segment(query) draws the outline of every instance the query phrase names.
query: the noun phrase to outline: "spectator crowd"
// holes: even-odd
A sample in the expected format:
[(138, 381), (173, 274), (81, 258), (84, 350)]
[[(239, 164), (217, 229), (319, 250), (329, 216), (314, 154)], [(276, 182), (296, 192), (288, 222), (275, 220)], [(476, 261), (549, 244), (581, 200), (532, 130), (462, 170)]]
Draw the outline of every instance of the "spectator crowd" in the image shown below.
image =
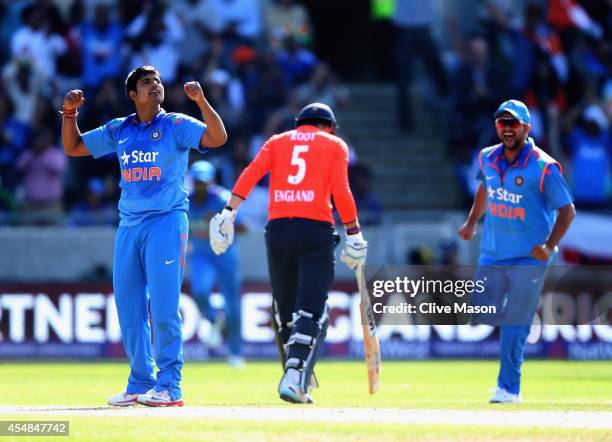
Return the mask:
[(529, 107), (532, 119), (531, 135), (538, 145), (564, 163), (578, 207), (589, 209), (612, 209), (612, 65), (612, 2), (595, 0), (479, 0), (475, 27), (461, 33), (458, 23), (450, 18), (447, 23), (453, 42), (452, 54), (447, 65), (451, 85), (448, 97), (449, 151), (467, 194), (473, 194), (477, 186), (475, 179), (477, 168), (475, 157), (478, 149), (498, 142), (492, 122), (492, 113), (501, 102), (509, 98), (521, 99)]
[[(199, 80), (209, 100), (222, 118), (231, 137), (224, 148), (206, 157), (218, 167), (217, 182), (229, 187), (257, 151), (261, 142), (272, 134), (292, 127), (294, 113), (310, 101), (322, 101), (334, 107), (345, 105), (348, 98), (346, 90), (338, 83), (333, 72), (310, 49), (313, 35), (308, 10), (292, 0), (0, 0), (0, 60), (3, 87), (0, 92), (0, 223), (53, 224), (63, 223), (80, 225), (116, 223), (119, 172), (116, 156), (110, 155), (101, 160), (65, 157), (60, 148), (61, 102), (66, 90), (83, 89), (86, 100), (78, 118), (81, 131), (90, 130), (111, 119), (133, 113), (133, 107), (125, 94), (123, 82), (129, 70), (141, 65), (153, 65), (160, 71), (166, 90), (164, 108), (168, 111), (185, 113), (201, 119), (197, 109), (184, 94), (182, 86), (185, 81)], [(193, 162), (201, 154), (194, 153)], [(266, 203), (258, 209), (265, 211)]]
[[(159, 70), (166, 88), (165, 110), (199, 116), (197, 108), (183, 94), (182, 83), (198, 79), (210, 101), (222, 117), (230, 137), (225, 147), (206, 156), (217, 168), (217, 183), (229, 188), (268, 136), (293, 127), (293, 117), (304, 104), (318, 100), (338, 109), (349, 102), (348, 90), (340, 84), (331, 68), (313, 52), (315, 32), (305, 1), (285, 0), (0, 0), (0, 179), (0, 224), (116, 224), (119, 171), (115, 155), (99, 160), (65, 157), (60, 148), (61, 100), (67, 89), (82, 88), (87, 99), (78, 119), (82, 131), (90, 130), (113, 118), (132, 114), (133, 108), (123, 89), (126, 72), (140, 65), (151, 64)], [(564, 162), (579, 208), (612, 208), (612, 5), (608, 0), (474, 0), (473, 23), (468, 30), (456, 18), (441, 19), (449, 5), (437, 11), (429, 0), (371, 0), (373, 7), (388, 19), (388, 29), (380, 26), (380, 16), (372, 20), (376, 39), (393, 45), (388, 52), (377, 51), (375, 81), (396, 79), (398, 87), (398, 124), (411, 131), (413, 109), (405, 92), (413, 78), (412, 63), (420, 59), (432, 81), (447, 131), (449, 151), (461, 185), (469, 196), (475, 187), (477, 149), (496, 142), (491, 113), (501, 101), (511, 97), (526, 101), (532, 116), (532, 135), (538, 145)], [(379, 223), (382, 210), (380, 199), (371, 192), (372, 169), (355, 163), (350, 170), (359, 206), (372, 211), (371, 224)], [(254, 192), (256, 203), (248, 210), (261, 226), (267, 195), (265, 183)], [(431, 29), (436, 18), (450, 37), (443, 51)], [(390, 30), (393, 38), (383, 37)]]

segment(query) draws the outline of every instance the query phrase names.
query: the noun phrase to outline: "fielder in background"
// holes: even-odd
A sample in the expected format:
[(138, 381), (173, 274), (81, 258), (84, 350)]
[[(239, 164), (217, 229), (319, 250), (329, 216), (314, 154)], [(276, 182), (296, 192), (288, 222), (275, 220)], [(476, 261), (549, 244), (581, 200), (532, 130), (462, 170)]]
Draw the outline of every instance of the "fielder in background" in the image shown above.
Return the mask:
[[(228, 340), (228, 362), (230, 366), (239, 367), (244, 365), (241, 348), (241, 291), (242, 279), (238, 247), (233, 245), (222, 255), (215, 254), (210, 246), (209, 237), (209, 222), (214, 215), (222, 211), (231, 196), (231, 191), (214, 184), (216, 171), (213, 165), (207, 161), (195, 161), (191, 167), (191, 175), (193, 179), (193, 190), (191, 195), (189, 216), (192, 248), (191, 255), (191, 291), (202, 315), (212, 324), (208, 342), (209, 346), (216, 347), (221, 344), (221, 330), (226, 327)], [(225, 300), (224, 315), (219, 315), (210, 303), (211, 293), (216, 281)], [(236, 220), (236, 232), (240, 233), (247, 230), (239, 215)]]
[(474, 279), (486, 281), (484, 297), (475, 303), (496, 306), (498, 315), (485, 315), (472, 317), (473, 322), (500, 326), (500, 369), (495, 392), (489, 401), (493, 403), (518, 403), (522, 401), (520, 393), (521, 366), (524, 360), (525, 346), (544, 282), (547, 266), (556, 254), (557, 246), (576, 215), (571, 194), (562, 176), (562, 169), (559, 163), (535, 145), (534, 140), (528, 137), (530, 129), (530, 114), (525, 104), (517, 100), (510, 100), (501, 104), (494, 115), (497, 134), (502, 143), (485, 148), (479, 153), (480, 169), (478, 176), (480, 183), (467, 220), (459, 231), (460, 237), (467, 241), (473, 237), (479, 219), (486, 213), (478, 266)]
[[(115, 241), (113, 280), (115, 300), (124, 347), (131, 367), (126, 390), (108, 399), (109, 405), (126, 406), (138, 403), (150, 406), (182, 406), (181, 371), (183, 365), (182, 346), (182, 327), (179, 304), (188, 234), (188, 193), (184, 185), (190, 148), (205, 152), (224, 143), (227, 137), (223, 122), (207, 101), (198, 82), (189, 82), (184, 85), (185, 94), (197, 104), (206, 123), (182, 114), (167, 113), (161, 107), (164, 97), (164, 88), (158, 71), (153, 66), (142, 66), (130, 72), (125, 83), (127, 96), (134, 102), (136, 113), (127, 117), (117, 118), (82, 135), (76, 122), (77, 110), (85, 101), (82, 90), (71, 90), (64, 96), (63, 107), (62, 141), (66, 155), (99, 157), (111, 153), (117, 154), (121, 171), (120, 186), (122, 190), (119, 203), (120, 221)], [(151, 330), (149, 320), (149, 306), (152, 317), (156, 365), (159, 370), (156, 376), (151, 349)]]
[(210, 225), (210, 245), (216, 253), (224, 253), (232, 243), (234, 232), (233, 224), (238, 208), (261, 178), (270, 171), (270, 202), (265, 236), (269, 270), (277, 319), (275, 329), (284, 366), (284, 373), (277, 390), (283, 400), (295, 403), (312, 403), (311, 390), (316, 383), (313, 372), (317, 357), (325, 338), (329, 320), (326, 301), (334, 275), (334, 258), (335, 238), (330, 197), (332, 196), (346, 231), (346, 242), (341, 258), (352, 270), (366, 263), (367, 245), (360, 230), (355, 204), (348, 182), (348, 149), (346, 143), (335, 135), (336, 119), (332, 110), (325, 104), (313, 103), (303, 108), (296, 117), (296, 129), (273, 136), (265, 142), (256, 157), (242, 173), (234, 186), (231, 198), (223, 211), (212, 219)]

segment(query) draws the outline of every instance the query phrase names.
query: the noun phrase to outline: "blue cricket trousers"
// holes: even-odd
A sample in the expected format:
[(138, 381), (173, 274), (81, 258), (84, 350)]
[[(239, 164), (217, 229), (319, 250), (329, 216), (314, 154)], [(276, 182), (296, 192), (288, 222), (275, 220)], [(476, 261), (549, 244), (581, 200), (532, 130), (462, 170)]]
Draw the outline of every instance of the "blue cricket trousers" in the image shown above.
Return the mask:
[[(115, 299), (124, 347), (129, 359), (131, 370), (126, 391), (131, 394), (143, 393), (153, 388), (157, 391), (168, 390), (173, 401), (182, 397), (180, 382), (183, 363), (182, 344), (182, 323), (179, 307), (179, 300), (184, 270), (186, 246), (188, 239), (188, 221), (185, 211), (178, 210), (149, 218), (136, 226), (119, 226), (115, 242), (113, 280)], [(151, 331), (149, 319), (149, 305), (152, 316), (154, 355), (151, 351)], [(153, 354), (159, 371), (155, 376)]]
[(520, 394), (521, 367), (524, 360), (524, 352), (533, 319), (538, 306), (539, 298), (544, 283), (547, 266), (542, 264), (533, 265), (478, 265), (474, 280), (486, 280), (485, 291), (482, 296), (472, 295), (472, 305), (483, 305), (496, 306), (497, 314), (484, 314), (474, 315), (473, 322), (482, 324), (495, 325), (500, 325), (500, 369), (497, 382), (498, 386), (513, 394)]
[(204, 244), (209, 250), (203, 251), (196, 247), (191, 257), (191, 286), (192, 294), (202, 314), (207, 320), (214, 322), (217, 316), (216, 312), (210, 304), (210, 297), (214, 284), (218, 280), (220, 291), (224, 298), (225, 305), (224, 310), (227, 328), (229, 354), (238, 356), (242, 354), (241, 323), (241, 292), (242, 278), (238, 253), (235, 244), (224, 254), (217, 256), (211, 251), (209, 244)]

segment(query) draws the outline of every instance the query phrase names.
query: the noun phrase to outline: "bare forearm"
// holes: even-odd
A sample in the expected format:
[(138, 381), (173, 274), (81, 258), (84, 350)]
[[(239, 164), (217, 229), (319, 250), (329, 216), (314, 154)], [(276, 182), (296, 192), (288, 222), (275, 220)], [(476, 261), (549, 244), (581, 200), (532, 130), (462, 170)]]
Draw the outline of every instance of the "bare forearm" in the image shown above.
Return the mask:
[(554, 225), (552, 230), (550, 234), (545, 242), (546, 246), (552, 249), (559, 243), (567, 231), (576, 214), (576, 211), (573, 204), (568, 204), (570, 205), (565, 206), (560, 209)]
[(243, 198), (233, 193), (227, 205), (233, 209), (237, 209), (244, 200)]
[(198, 101), (197, 104), (202, 114), (203, 119), (207, 126), (207, 131), (208, 135), (207, 140), (207, 147), (218, 147), (225, 143), (227, 139), (227, 134), (222, 120), (216, 111), (212, 107), (204, 97), (203, 99)]
[(476, 224), (484, 214), (486, 210), (486, 192), (482, 183), (481, 182), (475, 195), (473, 204), (468, 216), (468, 223), (472, 224)]
[(83, 154), (79, 148), (82, 144), (82, 137), (75, 118), (64, 118), (62, 124), (62, 142), (65, 153), (69, 156), (82, 156)]

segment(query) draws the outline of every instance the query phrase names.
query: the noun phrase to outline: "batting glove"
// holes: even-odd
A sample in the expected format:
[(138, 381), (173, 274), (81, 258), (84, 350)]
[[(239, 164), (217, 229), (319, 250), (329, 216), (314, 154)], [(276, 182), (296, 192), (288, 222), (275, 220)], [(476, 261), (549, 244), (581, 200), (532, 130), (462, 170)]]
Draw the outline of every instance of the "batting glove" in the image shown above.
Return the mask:
[(217, 256), (225, 252), (233, 242), (234, 238), (234, 221), (236, 217), (236, 210), (229, 210), (226, 208), (220, 213), (218, 213), (212, 217), (209, 226), (209, 232), (210, 244), (212, 249)]
[(344, 248), (342, 251), (340, 259), (350, 268), (354, 270), (359, 266), (365, 265), (367, 253), (367, 241), (365, 241), (361, 232), (351, 235), (347, 235)]

